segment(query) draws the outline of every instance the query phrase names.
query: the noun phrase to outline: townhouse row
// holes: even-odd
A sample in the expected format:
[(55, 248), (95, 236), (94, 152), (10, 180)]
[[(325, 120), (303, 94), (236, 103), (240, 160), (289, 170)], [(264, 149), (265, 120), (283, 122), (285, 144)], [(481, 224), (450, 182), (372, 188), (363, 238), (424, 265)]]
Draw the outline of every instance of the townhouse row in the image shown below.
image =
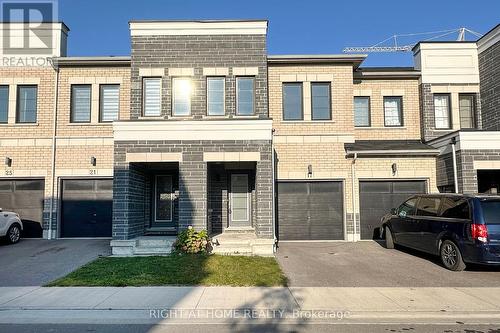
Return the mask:
[[(131, 55), (126, 57), (66, 57), (65, 44), (69, 29), (62, 23), (45, 24), (55, 41), (47, 66), (0, 67), (0, 154), (5, 157), (4, 173), (0, 178), (0, 207), (20, 212), (28, 236), (50, 238), (83, 237), (111, 237), (114, 254), (131, 254), (136, 240), (149, 235), (172, 236), (189, 225), (229, 239), (247, 235), (255, 254), (272, 254), (277, 240), (355, 240), (377, 237), (380, 217), (412, 194), (428, 192), (497, 192), (500, 181), (500, 132), (498, 44), (500, 37), (498, 26), (476, 42), (421, 42), (413, 48), (415, 67), (365, 68), (361, 66), (367, 55), (267, 55), (267, 21), (131, 21)], [(11, 29), (25, 29), (22, 25), (11, 24)]]

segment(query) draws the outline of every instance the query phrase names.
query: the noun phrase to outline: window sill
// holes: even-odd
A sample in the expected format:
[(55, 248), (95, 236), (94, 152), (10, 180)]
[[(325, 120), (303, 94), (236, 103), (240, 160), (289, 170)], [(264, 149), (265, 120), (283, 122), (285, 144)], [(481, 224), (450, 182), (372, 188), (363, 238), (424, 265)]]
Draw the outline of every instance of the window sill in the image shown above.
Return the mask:
[(72, 127), (75, 126), (107, 126), (112, 125), (112, 122), (101, 122), (95, 123), (89, 122), (91, 123), (68, 123), (67, 125)]
[(357, 130), (383, 130), (387, 129), (396, 130), (407, 130), (408, 128), (404, 126), (398, 126), (382, 127), (378, 126), (378, 127), (373, 126), (367, 127), (356, 127), (355, 125), (354, 129)]
[(282, 120), (281, 123), (284, 124), (328, 124), (337, 123), (333, 120)]
[(257, 115), (232, 115), (234, 116), (228, 118), (232, 119), (257, 119), (261, 118)]
[(7, 127), (9, 126), (16, 127), (30, 127), (39, 126), (39, 123), (1, 123), (0, 126), (5, 127), (3, 126)]
[(164, 120), (167, 118), (164, 116), (142, 116), (138, 117), (138, 120)]

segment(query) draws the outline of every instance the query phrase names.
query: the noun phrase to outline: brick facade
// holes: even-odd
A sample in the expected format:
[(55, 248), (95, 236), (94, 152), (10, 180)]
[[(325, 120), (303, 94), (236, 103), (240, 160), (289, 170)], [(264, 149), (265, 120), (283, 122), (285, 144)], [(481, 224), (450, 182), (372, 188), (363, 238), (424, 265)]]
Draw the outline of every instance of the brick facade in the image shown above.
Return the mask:
[(500, 81), (500, 42), (495, 43), (495, 44), (479, 54), (479, 68), (481, 83), (482, 122), (484, 130), (500, 130), (500, 94), (498, 93)]

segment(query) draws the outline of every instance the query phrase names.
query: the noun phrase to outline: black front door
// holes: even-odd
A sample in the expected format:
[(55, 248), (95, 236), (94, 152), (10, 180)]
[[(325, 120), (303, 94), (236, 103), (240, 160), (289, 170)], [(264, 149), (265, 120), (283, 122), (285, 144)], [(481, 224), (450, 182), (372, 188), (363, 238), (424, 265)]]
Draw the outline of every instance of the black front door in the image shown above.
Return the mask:
[(62, 198), (61, 237), (110, 237), (112, 225), (112, 211), (113, 179), (68, 179), (62, 181)]
[(174, 188), (173, 180), (174, 180), (172, 175), (167, 174), (165, 175), (156, 175), (154, 180), (153, 201), (153, 210), (152, 227), (172, 227), (174, 223)]

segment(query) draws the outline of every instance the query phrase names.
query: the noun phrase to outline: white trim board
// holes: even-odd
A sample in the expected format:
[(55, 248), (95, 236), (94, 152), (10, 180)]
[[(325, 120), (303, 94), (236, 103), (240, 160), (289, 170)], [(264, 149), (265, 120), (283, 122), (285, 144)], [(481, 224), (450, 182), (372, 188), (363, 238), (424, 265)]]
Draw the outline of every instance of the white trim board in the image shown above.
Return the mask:
[(267, 21), (186, 21), (152, 21), (148, 22), (129, 22), (131, 36), (173, 35), (265, 35), (267, 32)]

